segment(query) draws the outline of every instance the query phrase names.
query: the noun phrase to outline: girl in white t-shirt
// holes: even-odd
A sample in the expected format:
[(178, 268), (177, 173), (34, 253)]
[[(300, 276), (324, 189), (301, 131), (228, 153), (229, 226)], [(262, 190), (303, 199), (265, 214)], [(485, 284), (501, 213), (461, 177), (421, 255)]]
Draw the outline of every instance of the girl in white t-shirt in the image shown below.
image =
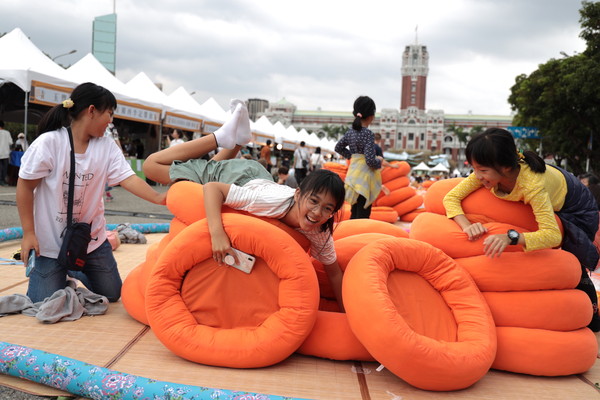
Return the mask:
[[(51, 109), (41, 120), (38, 127), (38, 136), (23, 156), (16, 191), (17, 204), (23, 230), (22, 249), (23, 261), (27, 263), (30, 249), (34, 249), (36, 254), (35, 267), (31, 273), (27, 294), (33, 302), (42, 301), (58, 290), (66, 287), (67, 274), (80, 280), (93, 292), (106, 296), (110, 302), (120, 299), (121, 281), (111, 247), (106, 237), (103, 196), (106, 181), (110, 185), (119, 185), (136, 196), (157, 204), (165, 204), (166, 193), (158, 193), (135, 174), (112, 138), (104, 137), (104, 132), (111, 121), (117, 104), (114, 95), (104, 88), (92, 83), (84, 83), (75, 88), (69, 98)], [(71, 126), (76, 165), (73, 212), (73, 222), (85, 222), (91, 224), (91, 235), (93, 239), (88, 246), (88, 258), (83, 272), (67, 271), (57, 260), (62, 242), (62, 234), (66, 226), (71, 150), (66, 126)]]
[[(258, 216), (264, 216), (277, 219), (302, 233), (311, 243), (311, 255), (323, 263), (342, 311), (341, 291), (342, 272), (338, 264), (332, 237), (334, 217), (343, 205), (345, 196), (344, 183), (338, 175), (330, 171), (322, 169), (309, 174), (296, 189), (275, 182), (266, 169), (256, 161), (234, 158), (241, 146), (249, 141), (250, 135), (247, 113), (245, 107), (232, 114), (232, 118), (214, 133), (153, 154), (147, 158), (143, 166), (145, 175), (156, 182), (167, 184), (180, 180), (188, 180), (203, 184), (204, 202), (212, 244), (213, 258), (222, 264), (227, 253), (232, 254), (230, 241), (222, 226), (221, 211), (222, 204)], [(224, 148), (210, 161), (202, 159), (204, 155), (216, 149), (218, 145)]]

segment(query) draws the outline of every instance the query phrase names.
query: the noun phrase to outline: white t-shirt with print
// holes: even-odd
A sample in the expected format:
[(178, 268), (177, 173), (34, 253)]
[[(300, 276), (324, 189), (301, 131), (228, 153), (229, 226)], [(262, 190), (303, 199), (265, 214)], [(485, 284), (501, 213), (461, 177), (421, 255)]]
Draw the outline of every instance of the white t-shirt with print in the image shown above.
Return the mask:
[[(235, 209), (246, 211), (253, 215), (273, 218), (277, 219), (282, 218), (286, 214), (293, 204), (293, 197), (296, 190), (286, 185), (280, 185), (275, 182), (263, 179), (254, 179), (242, 186), (231, 185), (226, 199), (224, 205), (228, 206)], [(305, 231), (298, 228), (297, 231), (307, 237), (311, 244), (310, 251), (311, 256), (322, 262), (325, 265), (333, 264), (337, 259), (332, 236), (329, 231), (322, 232), (320, 229), (313, 231)]]
[[(23, 156), (18, 177), (29, 180), (42, 179), (34, 192), (34, 222), (41, 255), (52, 258), (57, 258), (62, 242), (61, 234), (66, 226), (70, 165), (70, 145), (66, 128), (61, 129), (44, 133), (35, 139)], [(85, 154), (75, 154), (76, 166), (76, 174), (74, 184), (74, 193), (73, 216), (74, 222), (84, 222), (91, 223), (91, 233), (93, 238), (88, 247), (88, 253), (99, 247), (106, 239), (106, 235), (103, 199), (105, 184), (114, 185), (135, 174), (112, 137), (91, 138)]]

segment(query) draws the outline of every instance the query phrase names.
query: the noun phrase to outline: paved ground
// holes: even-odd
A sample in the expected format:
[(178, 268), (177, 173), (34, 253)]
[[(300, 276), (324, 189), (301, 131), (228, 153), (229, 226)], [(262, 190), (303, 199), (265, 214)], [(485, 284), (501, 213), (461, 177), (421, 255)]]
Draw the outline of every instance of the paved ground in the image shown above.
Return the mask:
[[(168, 222), (172, 219), (172, 215), (165, 206), (156, 205), (140, 199), (120, 187), (115, 187), (111, 192), (115, 200), (105, 204), (107, 223), (111, 224), (126, 223), (145, 223)], [(8, 186), (0, 186), (0, 229), (2, 229), (21, 226), (16, 205), (16, 187)], [(47, 400), (58, 399), (55, 397), (42, 397), (32, 395), (11, 389), (6, 387), (0, 386), (0, 400)], [(167, 190), (167, 186), (154, 186), (157, 191), (163, 192)]]

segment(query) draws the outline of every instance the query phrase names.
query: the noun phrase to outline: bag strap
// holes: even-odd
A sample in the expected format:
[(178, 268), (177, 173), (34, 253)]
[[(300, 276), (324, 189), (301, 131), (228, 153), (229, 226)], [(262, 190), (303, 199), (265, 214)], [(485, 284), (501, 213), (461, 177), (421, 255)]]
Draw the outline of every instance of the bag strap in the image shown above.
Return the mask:
[(68, 194), (67, 217), (67, 228), (71, 226), (72, 222), (73, 209), (74, 197), (74, 190), (75, 168), (75, 157), (73, 139), (71, 127), (67, 128), (69, 138), (70, 148), (70, 164), (69, 185)]

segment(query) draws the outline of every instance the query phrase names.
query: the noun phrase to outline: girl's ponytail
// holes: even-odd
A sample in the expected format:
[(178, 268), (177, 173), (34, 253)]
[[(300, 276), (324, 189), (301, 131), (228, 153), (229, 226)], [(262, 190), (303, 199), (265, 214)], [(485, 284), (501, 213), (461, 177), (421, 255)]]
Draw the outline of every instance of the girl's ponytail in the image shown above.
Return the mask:
[(523, 152), (523, 159), (529, 166), (531, 170), (537, 173), (543, 173), (546, 169), (546, 165), (543, 159), (538, 155), (534, 152), (529, 150)]
[(102, 112), (108, 109), (116, 110), (117, 104), (116, 98), (110, 91), (100, 86), (93, 83), (88, 82), (79, 85), (73, 91), (68, 99), (50, 109), (42, 118), (38, 125), (38, 135), (48, 131), (56, 130), (63, 127), (70, 125), (72, 120), (77, 119), (80, 113), (92, 105), (97, 109)]
[(370, 97), (366, 96), (360, 96), (355, 100), (353, 108), (353, 114), (356, 118), (353, 122), (352, 127), (354, 130), (359, 131), (362, 129), (362, 120), (374, 115), (376, 111), (376, 107), (374, 101)]

